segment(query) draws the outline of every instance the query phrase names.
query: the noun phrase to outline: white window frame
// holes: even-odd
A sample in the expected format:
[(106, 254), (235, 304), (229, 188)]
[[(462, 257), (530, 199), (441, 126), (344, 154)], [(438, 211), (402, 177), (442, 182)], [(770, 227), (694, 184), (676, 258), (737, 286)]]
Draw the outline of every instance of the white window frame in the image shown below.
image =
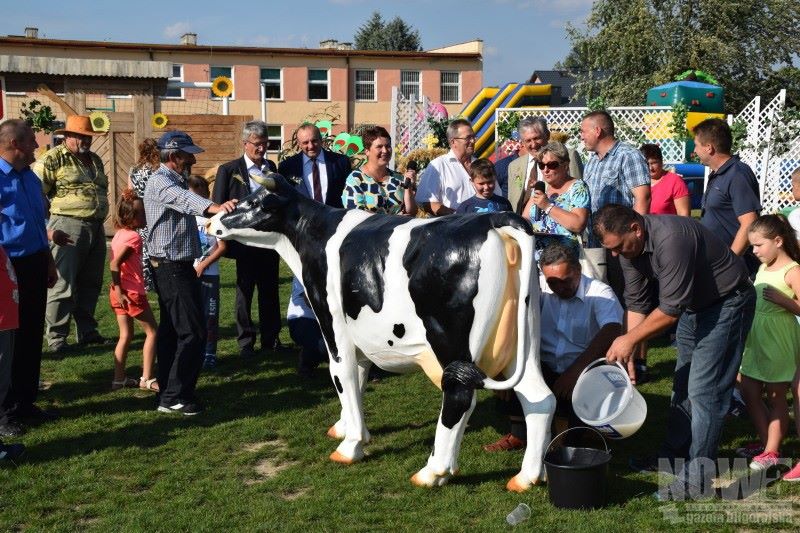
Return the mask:
[[(268, 101), (284, 101), (283, 78), (283, 68), (267, 67), (259, 67), (259, 76), (261, 76), (261, 70), (268, 69), (274, 70), (278, 70), (279, 76), (278, 75), (279, 97), (277, 98), (264, 97)], [(258, 80), (266, 86), (266, 82), (274, 83), (274, 79), (261, 78)]]
[[(222, 65), (209, 65), (209, 82), (213, 82), (216, 77), (217, 76), (211, 77), (211, 68), (230, 68), (230, 78), (233, 84), (233, 90), (231, 94), (228, 98), (230, 101), (234, 101), (236, 98), (235, 68), (234, 66)], [(214, 95), (209, 88), (210, 96), (210, 100), (220, 101), (223, 99)]]
[(281, 151), (284, 141), (284, 128), (283, 124), (271, 124), (267, 123), (267, 137), (268, 141), (275, 138), (269, 137), (269, 127), (276, 127), (280, 128), (280, 135), (278, 149), (276, 150), (271, 150), (267, 149), (265, 153), (273, 154), (277, 154)]
[[(354, 69), (354, 84), (353, 95), (354, 101), (367, 102), (377, 102), (377, 69)], [(358, 90), (359, 86), (366, 87), (371, 87), (373, 96), (372, 98), (358, 98)], [(358, 81), (358, 72), (372, 72), (372, 81)]]
[[(440, 71), (440, 103), (461, 103), (462, 99), (461, 80), (462, 80), (461, 71)], [(446, 101), (443, 97), (443, 89), (446, 87), (453, 87), (455, 86), (457, 90), (457, 96), (455, 100), (447, 99)], [(450, 82), (445, 82), (444, 79), (445, 74), (454, 74), (458, 76), (458, 80), (456, 83)]]
[[(330, 70), (329, 68), (315, 68), (309, 67), (307, 70), (307, 81), (308, 97), (308, 101), (331, 101), (331, 97)], [(326, 79), (325, 84), (327, 88), (327, 98), (321, 99), (311, 98), (310, 92), (310, 85), (321, 85), (324, 83), (320, 80), (311, 80), (310, 75), (311, 70), (320, 71), (325, 71), (327, 75)]]
[[(179, 64), (173, 63), (170, 68), (172, 69), (177, 66), (180, 68), (180, 77), (170, 76), (167, 81), (173, 81), (184, 82), (184, 64)], [(160, 99), (169, 100), (181, 100), (185, 99), (184, 88), (179, 88), (180, 96), (168, 96), (164, 95), (159, 97)]]
[[(416, 85), (417, 89), (416, 101), (421, 102), (423, 97), (422, 90), (422, 72), (419, 70), (400, 70), (400, 85), (401, 93), (406, 97), (408, 97), (403, 89), (404, 89), (404, 84), (409, 85), (413, 83)], [(415, 82), (404, 81), (403, 78), (405, 73), (416, 73), (419, 79)]]
[(105, 98), (110, 100), (119, 99), (132, 99), (132, 95), (130, 94), (125, 95), (123, 94), (104, 94)]

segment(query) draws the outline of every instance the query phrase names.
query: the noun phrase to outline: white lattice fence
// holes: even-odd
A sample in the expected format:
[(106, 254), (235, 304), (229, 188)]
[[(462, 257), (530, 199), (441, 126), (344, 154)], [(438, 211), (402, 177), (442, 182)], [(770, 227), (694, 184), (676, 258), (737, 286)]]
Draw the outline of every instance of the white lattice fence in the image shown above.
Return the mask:
[(798, 202), (794, 200), (792, 192), (791, 177), (792, 172), (800, 166), (800, 136), (792, 142), (788, 151), (780, 155), (772, 155), (769, 160), (765, 177), (761, 182), (762, 205), (764, 214), (777, 212), (785, 208), (797, 206)]
[[(617, 138), (637, 146), (643, 143), (655, 143), (661, 147), (665, 163), (670, 164), (684, 161), (684, 143), (673, 140), (669, 125), (672, 118), (672, 109), (668, 107), (612, 107), (607, 110), (614, 120)], [(520, 118), (542, 116), (546, 119), (551, 132), (562, 132), (568, 136), (567, 145), (575, 149), (586, 162), (588, 155), (579, 136), (580, 123), (589, 109), (584, 107), (564, 107), (546, 108), (502, 108), (495, 111), (495, 137), (499, 139), (498, 130), (501, 125)]]
[(433, 133), (427, 122), (429, 105), (428, 98), (424, 96), (421, 102), (413, 98), (407, 98), (403, 96), (398, 87), (392, 87), (392, 102), (391, 131), (393, 142), (399, 153), (405, 155), (413, 150), (425, 147), (423, 139), (428, 135)]

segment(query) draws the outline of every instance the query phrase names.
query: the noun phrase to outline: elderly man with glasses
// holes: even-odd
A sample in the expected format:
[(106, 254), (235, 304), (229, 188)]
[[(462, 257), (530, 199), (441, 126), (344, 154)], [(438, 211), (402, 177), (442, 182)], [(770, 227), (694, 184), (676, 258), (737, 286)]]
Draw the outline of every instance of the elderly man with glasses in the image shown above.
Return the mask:
[(470, 122), (464, 119), (456, 119), (448, 126), (447, 137), (450, 148), (449, 152), (432, 160), (422, 173), (420, 179), (416, 199), (419, 206), (428, 213), (437, 216), (453, 213), (462, 202), (474, 196), (474, 189), (470, 180), (469, 169), (474, 159), (475, 141), (475, 135)]
[[(281, 327), (280, 305), (278, 292), (279, 258), (275, 251), (243, 245), (234, 241), (229, 243), (227, 256), (236, 260), (236, 290), (235, 311), (238, 344), (241, 356), (248, 357), (255, 355), (255, 338), (260, 332), (262, 348), (273, 349), (281, 347), (278, 337)], [(243, 156), (221, 165), (218, 169), (212, 195), (212, 200), (220, 204), (232, 199), (240, 200), (255, 191), (261, 186), (255, 180), (277, 170), (275, 164), (266, 157), (268, 142), (268, 132), (266, 123), (262, 121), (252, 121), (245, 124), (242, 133)], [(254, 324), (252, 317), (252, 300), (257, 288), (259, 325)]]

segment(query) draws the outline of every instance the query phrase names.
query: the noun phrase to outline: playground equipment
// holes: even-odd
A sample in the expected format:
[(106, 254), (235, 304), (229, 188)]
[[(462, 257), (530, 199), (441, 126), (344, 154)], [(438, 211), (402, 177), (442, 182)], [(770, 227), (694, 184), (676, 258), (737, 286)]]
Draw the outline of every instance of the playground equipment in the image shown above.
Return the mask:
[(471, 121), (476, 136), (475, 151), (476, 157), (487, 158), (493, 154), (495, 149), (495, 109), (511, 107), (516, 108), (545, 107), (551, 105), (553, 93), (553, 86), (549, 84), (530, 84), (508, 83), (499, 88), (485, 88), (478, 92), (466, 105), (461, 112), (461, 116)]

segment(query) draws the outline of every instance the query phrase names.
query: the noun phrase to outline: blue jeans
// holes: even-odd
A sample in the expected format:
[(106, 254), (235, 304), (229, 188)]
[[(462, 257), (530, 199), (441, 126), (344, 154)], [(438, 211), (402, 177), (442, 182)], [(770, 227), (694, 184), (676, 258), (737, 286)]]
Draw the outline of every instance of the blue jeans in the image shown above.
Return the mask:
[(748, 285), (705, 309), (695, 312), (685, 311), (678, 323), (676, 337), (678, 352), (666, 437), (659, 456), (688, 459), (681, 481), (696, 487), (707, 487), (716, 472), (707, 472), (696, 459), (716, 460), (718, 444), (725, 417), (729, 409), (737, 373), (740, 366), (745, 340), (752, 323), (756, 299), (754, 287)]

